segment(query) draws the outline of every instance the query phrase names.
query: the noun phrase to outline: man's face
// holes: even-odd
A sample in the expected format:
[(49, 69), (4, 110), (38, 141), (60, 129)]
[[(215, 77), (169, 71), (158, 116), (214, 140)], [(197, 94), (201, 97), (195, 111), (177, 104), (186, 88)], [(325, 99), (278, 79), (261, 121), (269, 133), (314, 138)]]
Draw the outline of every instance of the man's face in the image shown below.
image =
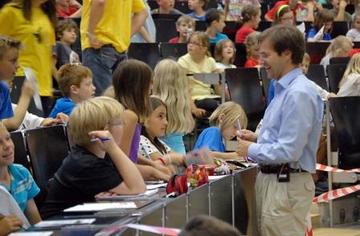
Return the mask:
[(286, 72), (287, 74), (286, 68), (288, 68), (291, 63), (291, 53), (288, 51), (283, 51), (280, 56), (273, 48), (273, 46), (269, 39), (265, 39), (265, 40), (261, 42), (260, 47), (259, 53), (260, 57), (259, 56), (260, 65), (265, 68), (268, 75), (268, 78), (279, 80)]

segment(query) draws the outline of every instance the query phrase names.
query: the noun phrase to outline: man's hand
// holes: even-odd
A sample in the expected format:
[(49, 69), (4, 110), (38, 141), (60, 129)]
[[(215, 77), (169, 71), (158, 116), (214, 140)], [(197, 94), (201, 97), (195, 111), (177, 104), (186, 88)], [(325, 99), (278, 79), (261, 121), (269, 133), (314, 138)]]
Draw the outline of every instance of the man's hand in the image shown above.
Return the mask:
[(241, 138), (237, 138), (238, 144), (236, 152), (239, 156), (244, 157), (246, 160), (246, 158), (248, 155), (248, 150), (249, 146), (253, 143), (252, 142), (240, 139)]
[(89, 40), (90, 46), (95, 49), (98, 49), (102, 47), (103, 45), (103, 43), (97, 39), (95, 34), (93, 33), (88, 32), (88, 36), (87, 34)]

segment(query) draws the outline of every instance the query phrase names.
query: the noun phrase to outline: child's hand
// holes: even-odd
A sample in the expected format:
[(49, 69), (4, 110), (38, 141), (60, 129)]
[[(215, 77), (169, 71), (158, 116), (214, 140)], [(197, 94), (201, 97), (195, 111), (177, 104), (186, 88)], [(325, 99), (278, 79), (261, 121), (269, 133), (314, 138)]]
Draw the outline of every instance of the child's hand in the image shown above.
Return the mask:
[(10, 216), (6, 216), (0, 219), (0, 226), (2, 233), (4, 233), (6, 235), (11, 233), (12, 232), (18, 231), (22, 226), (23, 224), (16, 216), (12, 215)]
[(201, 118), (205, 116), (206, 112), (206, 110), (199, 108), (194, 108), (192, 111), (192, 112), (196, 118)]
[(89, 132), (90, 139), (92, 143), (96, 143), (99, 144), (100, 148), (104, 151), (108, 153), (111, 150), (117, 147), (116, 143), (115, 143), (113, 138), (111, 134), (108, 130), (99, 130), (97, 131), (93, 131)]
[(257, 135), (253, 132), (249, 130), (245, 129), (242, 129), (239, 135), (238, 134), (238, 138), (249, 141), (254, 142), (256, 141), (257, 137)]

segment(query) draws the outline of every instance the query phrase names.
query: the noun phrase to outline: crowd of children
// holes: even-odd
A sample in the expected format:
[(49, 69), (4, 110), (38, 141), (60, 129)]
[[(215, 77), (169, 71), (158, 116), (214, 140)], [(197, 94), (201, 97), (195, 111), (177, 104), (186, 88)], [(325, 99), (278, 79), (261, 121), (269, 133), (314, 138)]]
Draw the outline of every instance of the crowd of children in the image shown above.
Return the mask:
[[(231, 101), (221, 102), (221, 96), (230, 99), (227, 87), (219, 83), (209, 84), (197, 79), (197, 74), (216, 74), (230, 68), (236, 68), (235, 61), (238, 43), (246, 47), (246, 62), (240, 66), (261, 68), (266, 55), (259, 53), (260, 33), (258, 29), (262, 14), (259, 2), (255, 0), (224, 0), (224, 9), (207, 9), (208, 0), (189, 0), (188, 5), (191, 12), (186, 15), (174, 8), (174, 0), (157, 0), (159, 8), (152, 10), (152, 14), (179, 15), (175, 25), (178, 36), (168, 40), (171, 44), (187, 43), (187, 53), (176, 60), (164, 59), (158, 62), (154, 70), (141, 60), (129, 59), (113, 65), (112, 84), (103, 96), (95, 97), (95, 87), (93, 83), (93, 73), (88, 67), (81, 65), (81, 55), (73, 50), (79, 33), (78, 25), (69, 18), (80, 17), (82, 9), (81, 4), (74, 0), (69, 1), (61, 0), (51, 1), (37, 1), (24, 0), (8, 3), (0, 11), (0, 186), (8, 191), (31, 224), (60, 213), (64, 209), (81, 203), (94, 201), (95, 197), (104, 194), (142, 194), (146, 188), (144, 180), (169, 180), (172, 175), (184, 171), (186, 151), (191, 151), (185, 147), (184, 136), (201, 128), (193, 149), (209, 148), (211, 158), (230, 159), (241, 158), (241, 152), (226, 152), (225, 142), (235, 139), (247, 127), (248, 117), (241, 105)], [(345, 10), (347, 2), (343, 0), (332, 0), (333, 9), (329, 10), (312, 1), (301, 3), (295, 0), (279, 1), (263, 16), (274, 25), (295, 26), (297, 21), (314, 20), (303, 39), (309, 41), (326, 40), (331, 42), (320, 64), (328, 66), (332, 57), (348, 57), (355, 41), (360, 41), (360, 16), (357, 11), (352, 18)], [(72, 149), (50, 181), (46, 199), (40, 210), (41, 216), (33, 198), (41, 192), (30, 172), (22, 166), (14, 163), (14, 146), (8, 131), (54, 125), (67, 124)], [(360, 96), (360, 54), (355, 54), (350, 60), (339, 84), (339, 92), (335, 95), (312, 83), (324, 100), (334, 96)], [(19, 230), (24, 222), (20, 221), (18, 216), (0, 216), (0, 235)], [(12, 104), (10, 96), (12, 81), (15, 76), (25, 77), (17, 104)], [(352, 21), (352, 27), (345, 36), (332, 37), (334, 21)], [(27, 111), (35, 95), (40, 95), (46, 117), (39, 117)], [(226, 19), (236, 20), (239, 26), (233, 41), (223, 32)], [(54, 80), (63, 95), (50, 105)], [(302, 72), (306, 75), (311, 59), (309, 55), (305, 54), (302, 61)], [(204, 32), (195, 30), (197, 21), (204, 21), (207, 26)], [(275, 93), (275, 81), (269, 85), (269, 105)], [(180, 235), (193, 235), (186, 232), (196, 226), (189, 224)], [(146, 42), (155, 42), (155, 35), (154, 31), (151, 39)], [(56, 22), (56, 16), (66, 19)], [(213, 58), (210, 52), (213, 44), (214, 48)], [(212, 221), (201, 217), (200, 221)], [(192, 224), (201, 224), (193, 220)], [(142, 26), (139, 31), (147, 29)]]

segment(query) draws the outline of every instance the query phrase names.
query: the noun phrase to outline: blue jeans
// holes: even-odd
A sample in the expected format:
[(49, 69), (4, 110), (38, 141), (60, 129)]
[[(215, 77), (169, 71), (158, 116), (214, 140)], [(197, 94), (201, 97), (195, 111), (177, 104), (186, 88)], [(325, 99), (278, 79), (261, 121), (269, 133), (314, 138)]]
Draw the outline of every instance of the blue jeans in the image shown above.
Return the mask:
[(127, 53), (120, 53), (115, 50), (111, 45), (105, 45), (98, 49), (91, 48), (87, 48), (82, 51), (82, 57), (83, 65), (89, 67), (93, 74), (93, 82), (96, 87), (96, 96), (102, 95), (103, 92), (111, 85), (112, 81), (112, 74), (113, 72), (121, 61), (127, 59)]

